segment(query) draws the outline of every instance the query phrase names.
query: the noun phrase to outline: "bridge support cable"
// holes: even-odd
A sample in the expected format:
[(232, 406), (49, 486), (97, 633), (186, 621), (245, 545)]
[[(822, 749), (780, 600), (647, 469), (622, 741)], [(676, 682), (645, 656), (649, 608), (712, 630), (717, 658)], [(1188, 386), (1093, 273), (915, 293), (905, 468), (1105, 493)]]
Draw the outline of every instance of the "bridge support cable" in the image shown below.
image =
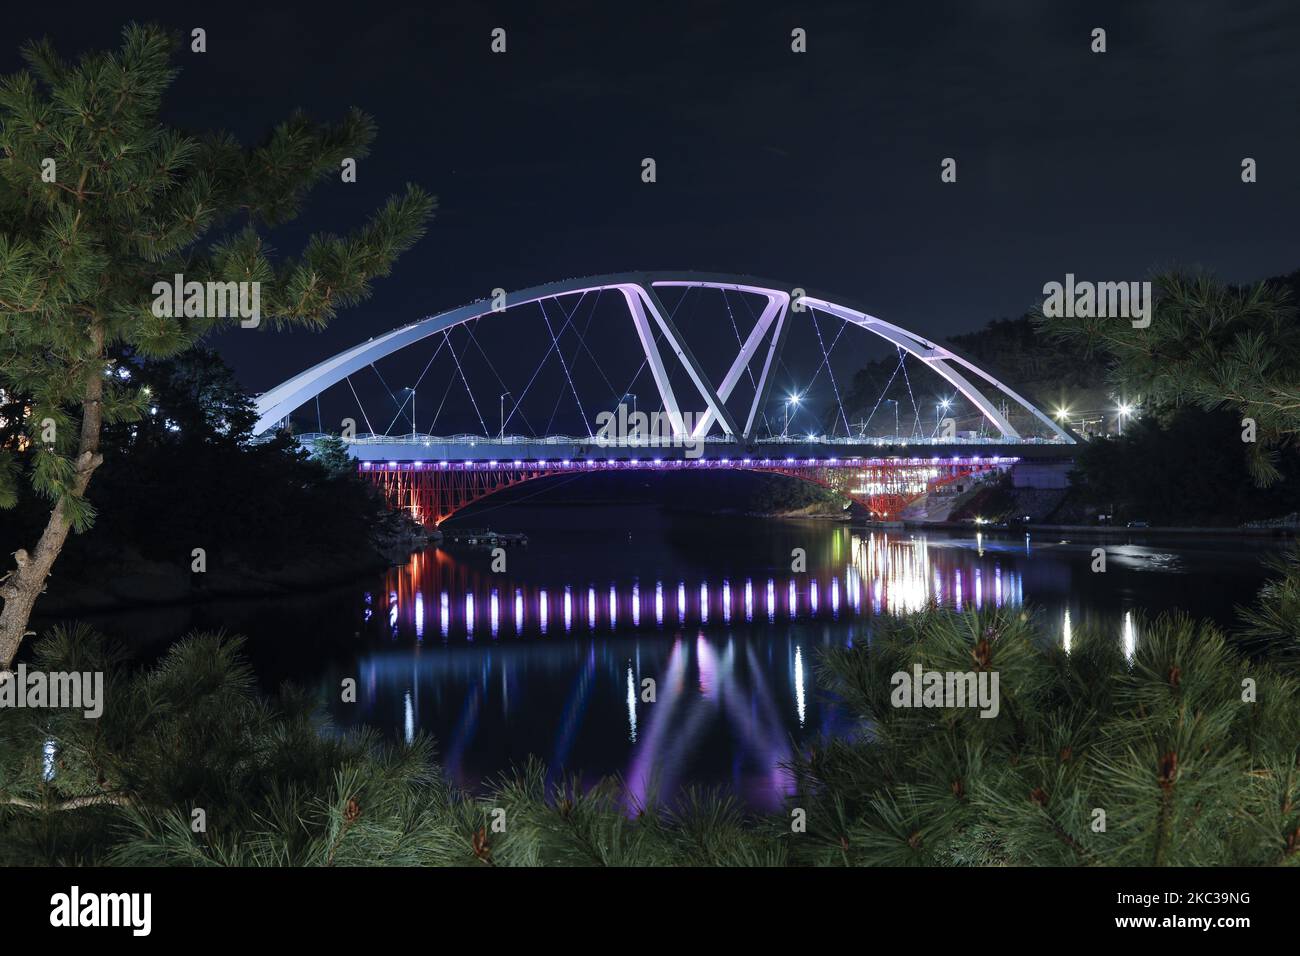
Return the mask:
[[(726, 308), (730, 322), (737, 345), (744, 351), (744, 340), (740, 334), (739, 330), (726, 289), (722, 289), (721, 292), (724, 304)], [(757, 386), (751, 368), (747, 362), (744, 367), (749, 380), (751, 387), (757, 390)]]
[(885, 396), (888, 392), (899, 371), (903, 368), (903, 353), (901, 349), (898, 349), (899, 355), (899, 363), (895, 368), (880, 394), (877, 398), (876, 402), (862, 427), (861, 435), (865, 435), (865, 430), (870, 424), (881, 403), (885, 400)]
[[(407, 403), (412, 399), (408, 396), (399, 407), (394, 417), (390, 422), (390, 424), (385, 430), (384, 435), (391, 435), (391, 428), (402, 415)], [(408, 420), (412, 422), (412, 431), (414, 432), (415, 426), (413, 413), (411, 416), (408, 416)], [(410, 395), (414, 395), (413, 391)]]
[[(448, 375), (446, 386), (430, 424), (430, 434), (435, 427), (443, 409), (446, 401), (455, 382), (455, 375)], [(449, 330), (443, 332), (444, 343), (448, 345), (449, 350), (454, 358), (454, 344), (450, 342)]]
[[(818, 338), (823, 356), (823, 360), (802, 390), (806, 393), (815, 384), (823, 368), (829, 369), (829, 354), (822, 341), (819, 327), (816, 318), (816, 310), (811, 304), (805, 304)], [(842, 323), (840, 328), (830, 347), (832, 352), (847, 327), (847, 323)], [(839, 399), (838, 390), (834, 382), (833, 373), (831, 373), (832, 384), (838, 403)], [(845, 416), (845, 425), (848, 429), (847, 419)], [(785, 367), (783, 362), (781, 367)]]
[(345, 379), (351, 391), (366, 424), (368, 430), (371, 434), (375, 434), (372, 424), (371, 424), (365, 409), (350, 380), (350, 375)]
[(808, 303), (878, 335), (922, 361), (932, 370), (946, 379), (996, 426), (1004, 439), (1015, 441), (1020, 439), (1019, 433), (993, 405), (955, 366), (960, 365), (969, 369), (1030, 410), (1059, 437), (1072, 442), (1068, 435), (1048, 418), (1004, 385), (950, 351), (899, 327), (862, 312), (819, 298)]
[(900, 350), (900, 361), (908, 394), (914, 410), (914, 423), (913, 428), (910, 433), (910, 437), (915, 437), (919, 435), (920, 427), (920, 416), (919, 409), (911, 385), (905, 362), (907, 355)]
[[(573, 366), (581, 352), (582, 340), (588, 330), (599, 307), (600, 298), (604, 290), (598, 287), (591, 311), (580, 334), (575, 323), (569, 322), (567, 327), (571, 327), (579, 343), (566, 366), (560, 340), (566, 328), (561, 328), (558, 334), (551, 330), (549, 320), (547, 323), (548, 331), (551, 335), (567, 379), (572, 387), (572, 381), (569, 374), (569, 368)], [(563, 397), (562, 389), (558, 395), (545, 431), (549, 434)], [(591, 435), (590, 426), (583, 412), (584, 426)], [(542, 308), (544, 318), (546, 317), (544, 308)], [(576, 307), (573, 314), (577, 314)], [(539, 299), (539, 309), (541, 304)]]
[[(595, 310), (593, 307), (593, 311), (582, 333), (578, 336), (579, 348), (575, 349), (575, 353), (570, 363), (572, 367), (576, 368), (576, 361), (580, 351), (585, 351), (614, 399), (616, 404), (621, 400), (622, 395), (628, 394), (627, 392), (619, 393), (615, 391), (614, 387), (605, 372), (602, 364), (594, 354), (586, 343), (585, 338), (586, 333), (589, 329), (592, 317), (594, 317)], [(589, 435), (592, 434), (589, 421), (587, 425)], [(547, 321), (548, 331), (550, 328), (549, 317)], [(576, 324), (573, 327), (576, 335)], [(584, 412), (584, 420), (587, 419)], [(572, 386), (572, 380), (570, 379), (571, 388)], [(562, 306), (560, 311), (564, 312)]]
[[(445, 344), (446, 340), (442, 340), (438, 345), (421, 373), (417, 378), (414, 385), (411, 388), (411, 396), (410, 401), (414, 403), (415, 390), (418, 389), (425, 376)], [(406, 400), (404, 400), (397, 413), (391, 421), (384, 433), (386, 435), (390, 434), (392, 426), (402, 414), (402, 410), (405, 408)], [(415, 428), (415, 410), (413, 406), (411, 416), (408, 417), (412, 424), (413, 432)]]
[[(592, 435), (590, 421), (583, 406), (575, 385), (573, 381), (569, 364), (564, 363), (563, 356), (561, 353), (560, 356), (561, 362), (567, 382), (583, 421), (584, 426), (587, 430), (588, 437)], [(558, 339), (553, 329), (551, 321), (547, 312), (543, 301), (539, 300), (538, 304), (543, 316), (544, 320), (553, 343), (558, 350), (559, 346)], [(580, 345), (586, 345), (583, 341), (583, 336), (578, 336)], [(562, 326), (561, 335), (565, 329)], [(587, 324), (590, 325), (590, 316)], [(561, 312), (563, 315), (563, 309), (561, 306)], [(577, 311), (575, 306), (574, 314)], [(554, 416), (553, 412), (552, 421)]]
[(815, 309), (810, 308), (810, 314), (820, 347), (823, 354), (823, 365), (827, 370), (840, 414), (842, 420), (846, 430), (846, 437), (850, 437), (850, 430), (838, 387), (830, 361), (830, 353), (838, 343), (840, 337), (847, 327), (847, 323), (842, 322), (839, 332), (833, 342), (830, 351), (826, 349)]
[[(405, 402), (399, 403), (394, 392), (390, 388), (374, 363), (372, 362), (370, 366), (390, 396), (390, 398), (393, 402), (394, 406), (398, 408), (398, 416), (400, 417), (402, 409), (405, 407)], [(397, 420), (395, 416), (394, 422)]]
[[(552, 352), (559, 354), (559, 345), (558, 340), (554, 334), (550, 334), (551, 344), (530, 377), (511, 409), (510, 414), (505, 417), (505, 422), (507, 425), (530, 390)], [(560, 336), (568, 328), (571, 323), (572, 315), (576, 313), (585, 299), (587, 293), (585, 291), (581, 293), (578, 301), (573, 310), (565, 315), (565, 321), (560, 330)], [(539, 437), (535, 429), (529, 424), (525, 417), (525, 422), (533, 433), (534, 437)], [(556, 301), (564, 315), (564, 308), (562, 302)], [(512, 398), (516, 396), (507, 390), (507, 392)], [(547, 431), (549, 431), (551, 422), (548, 422)], [(563, 362), (562, 355), (559, 355), (562, 366)], [(548, 325), (548, 335), (550, 330)], [(502, 386), (505, 387), (503, 381)]]
[[(454, 344), (449, 342), (451, 354), (455, 363), (457, 371), (470, 399), (473, 408), (486, 437), (490, 437), (490, 433), (478, 407), (470, 385), (465, 375), (458, 356), (455, 350)], [(464, 350), (468, 350), (468, 340)], [(449, 339), (450, 330), (446, 331)]]
[[(478, 341), (473, 331), (473, 325), (480, 320), (475, 320), (464, 325), (471, 341), (483, 357), (489, 368), (497, 379), (505, 394), (512, 394), (484, 349)], [(520, 416), (523, 420), (526, 427), (536, 436), (536, 432), (532, 427), (523, 413), (519, 412)], [(502, 422), (502, 432), (505, 425), (518, 409), (518, 404)]]
[[(585, 352), (612, 395), (617, 397), (614, 386), (605, 373), (603, 365), (591, 350), (585, 340), (585, 330), (583, 335), (579, 340), (580, 349)], [(576, 360), (573, 366), (576, 367)]]

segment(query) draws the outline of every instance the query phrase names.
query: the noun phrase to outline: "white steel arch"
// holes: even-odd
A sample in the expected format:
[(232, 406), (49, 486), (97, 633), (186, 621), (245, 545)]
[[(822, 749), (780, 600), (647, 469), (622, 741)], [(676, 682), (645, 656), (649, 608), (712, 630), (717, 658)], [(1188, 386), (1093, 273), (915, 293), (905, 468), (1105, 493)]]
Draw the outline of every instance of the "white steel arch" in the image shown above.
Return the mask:
[[(641, 272), (561, 280), (506, 295), (505, 309), (562, 296), (599, 291), (617, 291), (624, 297), (665, 410), (677, 435), (685, 435), (681, 408), (669, 381), (668, 367), (653, 335), (656, 326), (708, 408), (693, 433), (702, 437), (716, 422), (726, 435), (742, 440), (752, 437), (756, 417), (770, 394), (774, 364), (779, 360), (792, 308), (814, 308), (870, 331), (920, 360), (951, 384), (997, 427), (1004, 440), (1021, 440), (1019, 433), (961, 370), (973, 374), (1028, 411), (1064, 443), (1075, 440), (1054, 421), (1013, 390), (956, 353), (910, 331), (843, 304), (805, 293), (792, 303), (791, 292), (777, 282), (713, 274)], [(322, 391), (380, 359), (425, 338), (493, 313), (492, 303), (483, 299), (418, 321), (370, 339), (325, 360), (261, 394), (255, 402), (258, 416), (253, 434), (266, 432)], [(720, 385), (715, 388), (689, 349), (655, 290), (659, 287), (708, 288), (753, 293), (768, 300)], [(735, 386), (765, 342), (766, 346), (756, 393), (743, 426), (733, 419), (725, 404)]]

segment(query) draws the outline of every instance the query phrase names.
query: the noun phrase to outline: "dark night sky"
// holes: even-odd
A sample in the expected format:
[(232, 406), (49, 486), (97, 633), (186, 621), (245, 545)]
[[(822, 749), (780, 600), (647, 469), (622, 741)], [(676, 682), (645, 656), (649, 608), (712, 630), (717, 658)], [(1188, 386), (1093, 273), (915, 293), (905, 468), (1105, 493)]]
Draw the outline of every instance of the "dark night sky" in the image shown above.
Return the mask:
[[(1300, 8), (1289, 2), (968, 3), (693, 4), (548, 2), (522, 14), (494, 4), (260, 6), (136, 4), (127, 15), (100, 7), (73, 17), (62, 7), (24, 3), (6, 8), (2, 70), (17, 69), (19, 41), (48, 33), (65, 54), (114, 45), (126, 18), (208, 29), (209, 53), (184, 53), (168, 116), (180, 126), (225, 126), (248, 141), (298, 105), (324, 119), (353, 104), (376, 116), (380, 134), (355, 186), (329, 182), (318, 191), (301, 226), (273, 237), (290, 250), (309, 229), (347, 230), (406, 181), (418, 182), (439, 196), (440, 210), (429, 234), (367, 303), (343, 316), (327, 333), (273, 337), (228, 332), (217, 343), (250, 389), (259, 390), (369, 335), (488, 294), (568, 276), (651, 268), (748, 273), (842, 294), (892, 321), (936, 337), (974, 329), (993, 317), (1018, 315), (1040, 298), (1043, 283), (1072, 271), (1082, 278), (1135, 279), (1171, 264), (1204, 266), (1233, 281), (1264, 277), (1300, 268), (1294, 229), (1300, 202), (1295, 171), (1300, 154)], [(509, 54), (489, 53), (489, 31), (497, 25), (509, 30)], [(1109, 53), (1091, 55), (1088, 35), (1095, 25), (1108, 29)], [(959, 160), (957, 185), (939, 183), (939, 161), (949, 155)], [(1259, 160), (1259, 183), (1243, 186), (1239, 173), (1244, 155)], [(808, 30), (808, 54), (790, 53), (790, 29)], [(659, 182), (641, 184), (640, 160), (657, 159)]]

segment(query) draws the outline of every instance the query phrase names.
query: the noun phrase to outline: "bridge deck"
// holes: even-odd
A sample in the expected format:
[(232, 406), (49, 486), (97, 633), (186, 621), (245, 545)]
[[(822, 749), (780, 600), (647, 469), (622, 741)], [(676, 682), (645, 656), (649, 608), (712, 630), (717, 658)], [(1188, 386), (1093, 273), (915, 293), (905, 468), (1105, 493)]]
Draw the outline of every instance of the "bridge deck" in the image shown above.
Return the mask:
[[(394, 437), (376, 436), (357, 439), (348, 443), (349, 452), (360, 462), (472, 462), (485, 463), (580, 461), (641, 462), (647, 467), (666, 462), (699, 461), (740, 466), (745, 460), (838, 462), (886, 459), (918, 460), (983, 459), (993, 458), (1056, 461), (1074, 458), (1078, 445), (1049, 442), (916, 442), (782, 441), (740, 442), (709, 440), (691, 448), (631, 443), (604, 443), (591, 439), (562, 438), (530, 439), (507, 436), (503, 439), (450, 439), (436, 436)], [(319, 435), (299, 435), (300, 442), (309, 447)]]

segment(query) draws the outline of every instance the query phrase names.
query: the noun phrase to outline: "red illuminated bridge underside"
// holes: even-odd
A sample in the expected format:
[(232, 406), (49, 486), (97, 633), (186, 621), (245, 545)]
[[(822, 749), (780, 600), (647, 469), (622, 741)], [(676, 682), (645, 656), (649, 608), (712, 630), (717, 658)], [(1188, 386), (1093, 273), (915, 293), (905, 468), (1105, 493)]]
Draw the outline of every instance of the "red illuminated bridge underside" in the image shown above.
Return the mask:
[(391, 507), (405, 510), (427, 526), (436, 527), (463, 508), (497, 492), (530, 480), (558, 475), (616, 471), (684, 471), (730, 469), (774, 473), (808, 481), (834, 491), (859, 504), (877, 518), (895, 518), (906, 506), (933, 490), (956, 480), (1010, 467), (1016, 458), (877, 459), (702, 459), (602, 460), (451, 462), (362, 462), (359, 471), (382, 489)]

